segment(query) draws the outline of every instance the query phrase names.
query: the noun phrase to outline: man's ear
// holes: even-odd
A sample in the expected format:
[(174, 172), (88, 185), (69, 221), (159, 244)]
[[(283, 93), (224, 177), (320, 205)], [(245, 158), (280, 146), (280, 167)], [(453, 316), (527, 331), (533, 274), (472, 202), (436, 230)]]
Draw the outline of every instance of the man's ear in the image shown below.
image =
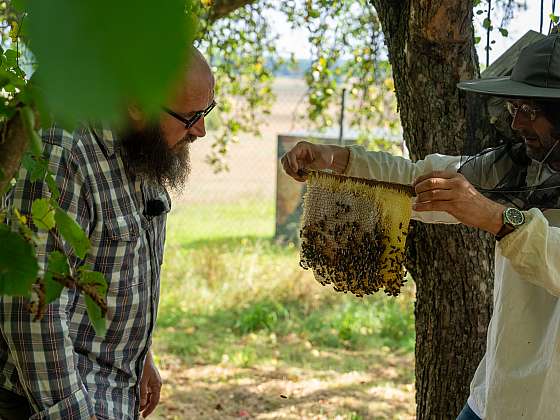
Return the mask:
[(146, 118), (144, 113), (135, 105), (129, 105), (128, 108), (128, 112), (130, 120), (134, 128), (140, 130), (144, 128), (145, 128), (146, 122)]

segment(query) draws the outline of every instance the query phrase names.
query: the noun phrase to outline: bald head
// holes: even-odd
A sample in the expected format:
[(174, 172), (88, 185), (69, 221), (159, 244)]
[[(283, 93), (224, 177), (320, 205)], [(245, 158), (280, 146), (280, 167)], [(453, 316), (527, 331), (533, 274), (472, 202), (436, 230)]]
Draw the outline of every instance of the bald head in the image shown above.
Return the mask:
[[(189, 56), (185, 74), (180, 83), (176, 86), (174, 99), (167, 105), (172, 111), (187, 120), (197, 114), (207, 109), (214, 102), (214, 78), (210, 66), (199, 50), (194, 47), (190, 47), (188, 53)], [(206, 135), (205, 129), (204, 118), (199, 119), (192, 127), (185, 127), (185, 124), (178, 119), (168, 114), (162, 114), (161, 127), (170, 147), (174, 147), (178, 144), (193, 141)]]
[(186, 75), (201, 75), (212, 76), (211, 69), (206, 59), (199, 50), (195, 47), (190, 47), (188, 53), (188, 59), (186, 69)]

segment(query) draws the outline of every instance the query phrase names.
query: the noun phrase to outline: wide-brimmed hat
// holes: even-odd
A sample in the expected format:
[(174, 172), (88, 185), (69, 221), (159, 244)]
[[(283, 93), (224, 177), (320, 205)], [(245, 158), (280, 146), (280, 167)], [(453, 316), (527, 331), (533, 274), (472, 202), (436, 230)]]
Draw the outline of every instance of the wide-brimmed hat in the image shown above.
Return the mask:
[(471, 80), (458, 83), (458, 88), (464, 90), (477, 93), (495, 96), (517, 98), (560, 99), (560, 34), (556, 33), (548, 36), (524, 48), (521, 52), (510, 77)]

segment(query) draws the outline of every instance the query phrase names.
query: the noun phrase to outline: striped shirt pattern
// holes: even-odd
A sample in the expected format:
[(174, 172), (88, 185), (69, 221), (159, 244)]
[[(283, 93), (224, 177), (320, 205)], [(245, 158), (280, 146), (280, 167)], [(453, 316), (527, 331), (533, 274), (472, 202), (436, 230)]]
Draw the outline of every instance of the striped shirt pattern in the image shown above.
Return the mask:
[[(71, 265), (75, 268), (87, 264), (104, 274), (108, 282), (107, 305), (107, 334), (103, 337), (97, 337), (88, 319), (84, 298), (72, 290), (64, 289), (60, 298), (51, 303), (42, 321), (34, 321), (28, 310), (26, 299), (0, 296), (0, 387), (27, 397), (35, 412), (31, 419), (88, 419), (95, 414), (98, 419), (135, 419), (139, 417), (139, 382), (145, 358), (150, 345), (157, 312), (165, 232), (166, 215), (151, 217), (144, 215), (148, 200), (163, 200), (166, 209), (170, 209), (170, 198), (163, 187), (130, 175), (125, 169), (114, 131), (102, 128), (81, 127), (70, 133), (54, 127), (42, 133), (44, 153), (61, 192), (59, 204), (88, 233), (91, 243), (89, 254), (82, 260), (75, 256), (67, 244), (56, 234), (39, 231), (38, 257), (41, 270), (45, 270), (48, 254), (54, 250), (60, 250), (70, 257)], [(24, 214), (30, 214), (33, 199), (51, 196), (43, 182), (32, 182), (28, 173), (22, 167), (17, 182), (7, 199)]]

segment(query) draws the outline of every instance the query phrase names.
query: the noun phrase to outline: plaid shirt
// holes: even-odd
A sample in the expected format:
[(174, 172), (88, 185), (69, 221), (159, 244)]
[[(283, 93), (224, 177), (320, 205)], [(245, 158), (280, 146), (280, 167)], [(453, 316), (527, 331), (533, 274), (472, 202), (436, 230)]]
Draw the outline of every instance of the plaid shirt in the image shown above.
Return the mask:
[[(27, 301), (22, 298), (0, 297), (0, 387), (27, 397), (36, 413), (30, 419), (88, 419), (95, 414), (98, 419), (135, 419), (139, 417), (139, 382), (155, 322), (159, 297), (160, 275), (165, 235), (166, 216), (146, 217), (145, 212), (147, 200), (163, 199), (166, 209), (170, 208), (169, 196), (163, 187), (151, 185), (126, 173), (112, 130), (82, 127), (70, 134), (55, 127), (42, 133), (44, 152), (61, 192), (59, 203), (81, 226), (91, 239), (91, 249), (84, 260), (79, 260), (59, 236), (39, 231), (40, 244), (37, 250), (40, 267), (44, 270), (48, 255), (52, 250), (59, 249), (69, 256), (74, 269), (85, 263), (104, 274), (108, 282), (107, 334), (103, 338), (96, 336), (87, 316), (84, 298), (73, 290), (64, 289), (60, 298), (50, 304), (42, 321), (34, 322), (26, 307)], [(8, 198), (23, 214), (30, 214), (33, 199), (50, 196), (43, 182), (30, 182), (29, 174), (22, 168), (16, 185)]]

